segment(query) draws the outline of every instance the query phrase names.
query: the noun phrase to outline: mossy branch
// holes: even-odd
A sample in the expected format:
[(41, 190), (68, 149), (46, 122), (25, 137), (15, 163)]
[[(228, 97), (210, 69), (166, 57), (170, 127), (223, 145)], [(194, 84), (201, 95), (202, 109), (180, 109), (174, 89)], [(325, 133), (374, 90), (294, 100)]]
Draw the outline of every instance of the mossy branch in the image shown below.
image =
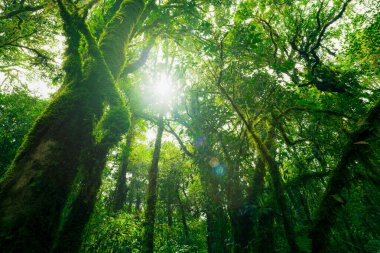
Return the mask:
[(125, 50), (130, 40), (130, 36), (133, 31), (134, 27), (138, 21), (141, 14), (144, 9), (145, 4), (143, 0), (124, 0), (121, 4), (118, 10), (106, 26), (100, 38), (99, 42), (100, 48), (104, 55), (105, 60), (112, 74), (115, 78), (118, 77), (122, 68), (125, 63)]

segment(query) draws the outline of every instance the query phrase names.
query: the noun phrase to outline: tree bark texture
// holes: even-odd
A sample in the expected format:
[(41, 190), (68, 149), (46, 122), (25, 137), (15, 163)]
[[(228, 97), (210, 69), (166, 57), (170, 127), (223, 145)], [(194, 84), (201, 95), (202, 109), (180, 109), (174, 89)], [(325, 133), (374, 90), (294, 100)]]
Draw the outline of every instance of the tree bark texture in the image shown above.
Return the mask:
[(133, 135), (134, 127), (133, 118), (132, 116), (131, 126), (127, 135), (126, 140), (125, 146), (123, 148), (121, 156), (120, 169), (117, 179), (116, 187), (114, 195), (113, 204), (113, 211), (116, 212), (122, 210), (124, 205), (126, 201), (127, 190), (126, 180), (126, 176), (128, 169), (129, 157), (133, 140)]
[(158, 173), (158, 165), (160, 154), (161, 148), (161, 144), (164, 127), (162, 116), (160, 116), (154, 150), (152, 162), (149, 172), (149, 179), (147, 195), (147, 204), (145, 214), (145, 220), (143, 238), (143, 247), (142, 252), (147, 253), (154, 253), (154, 228), (156, 213), (157, 191), (158, 191), (157, 187)]

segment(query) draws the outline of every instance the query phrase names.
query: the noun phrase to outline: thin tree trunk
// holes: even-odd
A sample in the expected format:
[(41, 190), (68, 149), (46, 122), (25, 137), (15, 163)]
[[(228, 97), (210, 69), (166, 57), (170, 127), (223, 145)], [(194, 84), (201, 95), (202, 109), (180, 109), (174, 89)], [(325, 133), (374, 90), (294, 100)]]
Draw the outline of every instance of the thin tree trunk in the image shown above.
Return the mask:
[(147, 205), (145, 211), (145, 220), (143, 238), (143, 247), (142, 252), (147, 253), (153, 253), (154, 249), (154, 228), (156, 213), (157, 192), (158, 166), (161, 148), (161, 144), (164, 127), (162, 115), (159, 116), (157, 135), (156, 138), (155, 145), (152, 162), (149, 172), (149, 181), (147, 195)]
[(141, 209), (141, 205), (142, 201), (141, 202), (141, 197), (140, 193), (137, 193), (136, 195), (136, 199), (135, 212), (138, 217), (140, 214)]
[(167, 214), (167, 223), (170, 229), (172, 227), (173, 223), (173, 211), (171, 203), (168, 202), (166, 206)]
[(179, 187), (178, 187), (176, 191), (176, 193), (179, 205), (180, 206), (181, 218), (183, 229), (185, 240), (186, 243), (190, 242), (189, 241), (189, 228), (187, 224), (185, 209), (180, 196)]
[(118, 174), (114, 198), (113, 201), (113, 211), (116, 212), (122, 210), (123, 207), (126, 201), (127, 190), (126, 179), (126, 175), (128, 170), (129, 158), (132, 144), (134, 127), (133, 117), (132, 116), (131, 125), (131, 126), (127, 135), (125, 146), (123, 148), (121, 157), (121, 161), (120, 170)]
[[(207, 238), (209, 247), (207, 252), (214, 253), (219, 253), (228, 252), (226, 243), (227, 235), (227, 231), (226, 226), (227, 218), (225, 212), (221, 203), (221, 193), (219, 190), (219, 186), (215, 177), (212, 173), (210, 168), (208, 171), (208, 178), (203, 178), (203, 184), (207, 184), (206, 192), (207, 202), (206, 207), (207, 229), (208, 236)], [(203, 168), (208, 168), (206, 167), (200, 167)]]

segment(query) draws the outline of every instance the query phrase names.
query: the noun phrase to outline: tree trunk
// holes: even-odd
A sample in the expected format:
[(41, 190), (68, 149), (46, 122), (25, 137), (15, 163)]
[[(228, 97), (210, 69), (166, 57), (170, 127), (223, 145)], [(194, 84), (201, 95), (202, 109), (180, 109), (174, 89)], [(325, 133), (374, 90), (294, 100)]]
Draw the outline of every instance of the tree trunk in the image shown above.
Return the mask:
[[(48, 252), (51, 246), (55, 232), (58, 227), (60, 214), (65, 204), (71, 185), (76, 174), (79, 161), (78, 155), (90, 139), (93, 125), (90, 119), (94, 110), (102, 105), (91, 105), (93, 99), (85, 95), (77, 96), (80, 91), (68, 85), (61, 93), (49, 106), (45, 112), (39, 119), (20, 150), (11, 168), (3, 178), (1, 182), (0, 205), (0, 244), (3, 252)], [(81, 92), (90, 94), (91, 89), (85, 89), (82, 85)], [(65, 106), (71, 104), (76, 106)]]
[[(85, 148), (92, 145), (93, 138), (92, 134), (98, 120), (102, 117), (105, 101), (112, 103), (109, 98), (116, 93), (113, 78), (109, 72), (118, 73), (113, 66), (107, 66), (93, 38), (84, 22), (76, 20), (65, 8), (62, 2), (57, 0), (67, 37), (68, 48), (66, 52), (66, 61), (63, 68), (67, 74), (65, 82), (55, 98), (38, 120), (20, 149), (11, 167), (1, 181), (0, 200), (0, 244), (3, 251), (8, 252), (48, 252), (52, 247), (53, 239), (58, 227), (60, 214), (63, 209), (72, 184), (77, 173), (80, 157), (84, 152)], [(130, 4), (135, 8), (127, 8), (129, 16), (122, 20), (124, 24), (109, 26), (102, 39), (103, 49), (111, 42), (113, 47), (122, 40), (121, 53), (108, 50), (103, 52), (105, 57), (109, 59), (117, 58), (124, 54), (124, 47), (129, 35), (125, 36), (125, 30), (132, 29), (144, 6), (143, 1), (125, 1), (125, 5)], [(79, 37), (77, 30), (84, 36), (88, 45), (87, 61), (83, 61), (86, 72), (81, 74), (81, 66), (78, 48)], [(108, 35), (113, 38), (107, 42)]]
[[(239, 180), (239, 162), (234, 162), (227, 158), (228, 164), (227, 171), (227, 184), (226, 188), (227, 194), (227, 205), (230, 218), (231, 221), (232, 233), (234, 244), (233, 243), (234, 252), (239, 252), (243, 253), (249, 251), (249, 247), (248, 247), (250, 235), (249, 231), (251, 225), (249, 221), (247, 221), (251, 218), (246, 215), (242, 193), (242, 189)], [(226, 158), (228, 155), (225, 145), (222, 144)], [(236, 159), (239, 160), (239, 157)]]
[[(378, 138), (379, 134), (380, 114), (380, 103), (378, 102), (371, 110), (364, 122), (357, 131), (352, 134), (349, 142), (346, 147), (340, 160), (332, 174), (317, 212), (315, 221), (310, 233), (310, 237), (312, 240), (312, 252), (317, 253), (328, 252), (329, 241), (332, 227), (333, 227), (336, 221), (339, 210), (344, 206), (345, 202), (343, 201), (339, 201), (334, 196), (339, 196), (342, 190), (350, 184), (350, 173), (349, 166), (353, 164), (355, 160), (366, 159), (371, 153), (371, 146), (370, 144), (371, 138)], [(368, 171), (375, 170), (377, 169), (374, 165), (368, 164)]]
[(208, 253), (220, 253), (227, 252), (226, 246), (227, 232), (225, 225), (227, 221), (227, 219), (221, 203), (221, 193), (219, 190), (219, 186), (215, 177), (216, 176), (212, 174), (211, 169), (208, 164), (204, 166), (199, 168), (209, 168), (205, 174), (201, 179), (202, 183), (205, 188), (206, 194), (206, 207), (207, 231)]
[(171, 228), (173, 224), (173, 213), (172, 204), (168, 202), (167, 202), (166, 206), (167, 216), (167, 225)]
[[(106, 131), (107, 135), (98, 143), (93, 143), (86, 148), (86, 153), (82, 156), (88, 156), (84, 159), (82, 159), (81, 170), (83, 175), (81, 184), (80, 185), (79, 193), (75, 196), (73, 203), (67, 203), (66, 207), (69, 211), (68, 215), (62, 219), (63, 224), (56, 237), (55, 244), (52, 251), (55, 252), (78, 252), (80, 248), (82, 240), (82, 232), (89, 219), (95, 205), (97, 193), (100, 187), (102, 172), (107, 160), (107, 154), (111, 147), (120, 139), (121, 135), (129, 125), (129, 115), (123, 115), (123, 107), (119, 110), (111, 109), (111, 111), (107, 113), (107, 119), (102, 120), (103, 126), (108, 120), (117, 126), (121, 126), (125, 121), (124, 128), (118, 130), (117, 127), (109, 128), (107, 129), (113, 131)], [(114, 117), (118, 117), (119, 123)]]
[(185, 209), (180, 196), (179, 188), (178, 186), (176, 193), (180, 209), (181, 215), (181, 219), (183, 227), (184, 236), (185, 240), (185, 243), (188, 243), (189, 241), (189, 228), (187, 224), (186, 215)]
[(243, 247), (246, 251), (244, 252), (251, 252), (251, 248), (255, 245), (251, 245), (251, 242), (257, 239), (256, 230), (262, 232), (258, 228), (258, 222), (259, 198), (262, 194), (264, 190), (265, 166), (261, 159), (258, 159), (258, 161), (256, 164), (253, 176), (253, 180), (252, 180), (248, 189), (248, 195), (245, 201), (244, 209), (243, 213), (244, 219), (243, 237), (240, 242)]
[(134, 128), (133, 130), (134, 126), (133, 118), (132, 116), (131, 127), (127, 136), (125, 145), (123, 148), (121, 158), (121, 162), (120, 169), (117, 180), (116, 187), (114, 195), (113, 204), (113, 211), (116, 212), (122, 210), (123, 207), (126, 201), (127, 190), (126, 179), (126, 175), (128, 170), (129, 156), (130, 155), (133, 138), (134, 132), (133, 134)]
[[(69, 210), (67, 217), (63, 217), (63, 225), (58, 234), (52, 252), (78, 252), (80, 248), (82, 240), (82, 232), (89, 219), (96, 200), (97, 191), (101, 184), (101, 171), (103, 168), (106, 161), (100, 161), (96, 156), (91, 159), (87, 159), (93, 169), (91, 171), (85, 170), (84, 173), (79, 192), (73, 202), (74, 203), (68, 203), (67, 209)], [(105, 151), (98, 149), (99, 155), (101, 155)], [(92, 154), (96, 154), (94, 151)]]
[(158, 124), (158, 128), (153, 156), (151, 167), (149, 171), (149, 180), (147, 196), (147, 205), (145, 211), (145, 220), (143, 238), (143, 247), (142, 252), (147, 253), (153, 253), (154, 249), (154, 228), (156, 212), (157, 193), (158, 165), (160, 154), (161, 148), (161, 144), (164, 127), (162, 115), (160, 115)]
[(101, 64), (94, 66), (94, 70), (80, 82), (71, 79), (70, 83), (64, 84), (57, 96), (38, 120), (22, 146), (12, 166), (1, 182), (0, 205), (1, 218), (0, 223), (1, 233), (0, 244), (5, 252), (47, 252), (51, 248), (54, 235), (58, 227), (60, 214), (64, 206), (73, 181), (76, 175), (79, 162), (79, 156), (87, 145), (91, 145), (92, 131), (94, 127), (93, 118), (100, 118), (103, 106), (101, 102), (103, 98), (98, 82), (93, 82), (93, 78), (101, 80), (106, 85), (112, 85), (112, 77), (103, 73)]
[(141, 201), (142, 203), (141, 198), (141, 196), (139, 192), (136, 194), (136, 199), (135, 212), (138, 217), (140, 215), (141, 207)]
[(275, 249), (274, 233), (273, 229), (274, 221), (274, 211), (271, 205), (265, 211), (263, 211), (258, 220), (258, 235), (257, 252), (264, 253), (272, 253), (276, 252)]
[(285, 235), (291, 250), (294, 253), (301, 252), (297, 244), (295, 239), (295, 235), (287, 204), (281, 176), (279, 168), (275, 160), (272, 156), (268, 148), (259, 136), (254, 130), (251, 124), (247, 120), (240, 109), (225, 89), (221, 84), (222, 76), (222, 72), (220, 72), (219, 80), (216, 85), (224, 96), (228, 99), (235, 111), (246, 127), (249, 133), (252, 138), (253, 144), (260, 157), (268, 169), (272, 180), (272, 184), (274, 191), (274, 196), (276, 200), (281, 213), (284, 227), (285, 231)]
[(227, 230), (225, 225), (228, 221), (222, 205), (218, 182), (215, 175), (213, 175), (211, 166), (209, 165), (209, 161), (213, 156), (208, 146), (206, 137), (203, 133), (203, 128), (204, 122), (200, 113), (201, 110), (199, 100), (198, 93), (192, 93), (191, 98), (190, 114), (192, 115), (192, 131), (196, 151), (194, 155), (195, 160), (200, 171), (200, 179), (204, 194), (205, 201), (204, 212), (206, 216), (207, 238), (208, 253), (220, 253), (227, 252), (226, 247), (226, 237)]

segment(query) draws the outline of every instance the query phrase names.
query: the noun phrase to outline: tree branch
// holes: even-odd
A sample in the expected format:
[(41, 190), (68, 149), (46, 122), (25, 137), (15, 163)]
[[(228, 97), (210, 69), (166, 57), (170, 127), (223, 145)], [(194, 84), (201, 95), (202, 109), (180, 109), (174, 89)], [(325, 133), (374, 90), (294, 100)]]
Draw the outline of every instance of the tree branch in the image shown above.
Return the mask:
[(19, 14), (26, 12), (31, 12), (43, 9), (46, 5), (40, 5), (36, 6), (26, 6), (17, 10), (6, 13), (0, 16), (0, 20), (4, 19), (8, 19), (18, 15)]
[(49, 57), (43, 54), (39, 51), (37, 49), (26, 46), (21, 45), (17, 44), (11, 44), (9, 43), (4, 46), (11, 46), (20, 48), (29, 50), (30, 51), (31, 51), (37, 55), (37, 57), (42, 58), (40, 59), (46, 60), (50, 59)]
[(351, 1), (352, 0), (346, 0), (343, 5), (342, 8), (336, 16), (331, 20), (324, 25), (318, 37), (316, 44), (311, 48), (310, 52), (315, 52), (321, 45), (322, 38), (323, 38), (328, 27), (330, 26), (340, 18), (342, 17), (348, 5)]
[(165, 128), (165, 132), (166, 130), (167, 132), (172, 134), (176, 139), (185, 153), (190, 157), (194, 157), (194, 154), (189, 151), (186, 147), (182, 140), (181, 139), (178, 134), (176, 134), (174, 130), (167, 121), (166, 126), (169, 128)]
[(135, 71), (141, 67), (145, 64), (148, 58), (150, 51), (153, 46), (158, 35), (158, 32), (157, 34), (152, 36), (148, 41), (146, 46), (143, 49), (140, 55), (139, 59), (138, 59), (134, 62), (129, 64), (124, 67), (120, 75), (122, 77), (123, 77)]

